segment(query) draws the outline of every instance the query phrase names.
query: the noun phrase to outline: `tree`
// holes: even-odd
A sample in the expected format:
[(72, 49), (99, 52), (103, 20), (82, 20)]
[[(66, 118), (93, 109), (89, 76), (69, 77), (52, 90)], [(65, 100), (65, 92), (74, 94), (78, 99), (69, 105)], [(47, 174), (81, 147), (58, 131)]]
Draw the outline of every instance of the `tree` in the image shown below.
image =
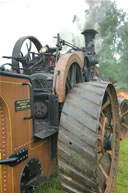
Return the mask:
[[(111, 7), (111, 9), (106, 9), (105, 16), (98, 24), (98, 30), (101, 38), (103, 39), (101, 47), (101, 51), (99, 55), (100, 69), (101, 71), (104, 75), (105, 79), (109, 79), (109, 77), (113, 77), (116, 81), (117, 80), (119, 86), (121, 86), (124, 82), (120, 75), (121, 64), (121, 60), (120, 59), (122, 54), (124, 57), (124, 54), (122, 53), (123, 49), (120, 49), (120, 45), (122, 44), (122, 40), (121, 36), (122, 32), (123, 32), (122, 27), (124, 28), (125, 25), (126, 13), (122, 11), (124, 10), (119, 9), (118, 10), (115, 2), (108, 1), (104, 2), (103, 0), (102, 5), (104, 8), (104, 10), (106, 6), (107, 8)], [(99, 13), (102, 8), (102, 7), (99, 8)]]
[[(128, 88), (128, 70), (127, 72), (128, 64), (128, 26), (127, 15), (122, 9), (118, 9), (116, 3), (110, 0), (103, 0), (97, 5), (90, 4), (90, 5), (89, 9), (85, 11), (85, 27), (88, 27), (87, 23), (88, 24), (90, 25), (89, 27), (94, 28), (99, 32), (96, 43), (96, 48), (98, 55), (100, 67), (100, 71), (105, 80), (107, 80), (111, 77), (116, 80), (117, 80), (118, 84), (118, 87), (127, 88)], [(78, 26), (82, 26), (79, 23), (80, 19), (75, 16), (75, 20), (77, 24), (79, 24)]]

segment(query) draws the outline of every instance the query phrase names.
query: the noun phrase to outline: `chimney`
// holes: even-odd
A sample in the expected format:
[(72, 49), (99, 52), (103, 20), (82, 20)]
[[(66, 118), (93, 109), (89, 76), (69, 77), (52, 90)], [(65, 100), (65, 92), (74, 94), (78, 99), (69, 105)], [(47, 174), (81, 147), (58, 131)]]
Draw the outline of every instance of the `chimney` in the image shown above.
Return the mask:
[(84, 36), (85, 42), (85, 50), (88, 52), (95, 53), (95, 49), (94, 42), (95, 37), (98, 32), (96, 30), (92, 29), (88, 29), (84, 30), (81, 34), (85, 35)]

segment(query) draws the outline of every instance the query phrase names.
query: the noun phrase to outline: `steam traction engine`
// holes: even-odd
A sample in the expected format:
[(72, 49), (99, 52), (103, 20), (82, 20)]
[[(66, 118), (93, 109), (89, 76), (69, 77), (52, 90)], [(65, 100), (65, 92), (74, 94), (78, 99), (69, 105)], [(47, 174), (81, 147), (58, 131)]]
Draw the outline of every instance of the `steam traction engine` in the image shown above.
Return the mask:
[[(57, 43), (56, 47), (42, 46), (38, 39), (32, 36), (22, 37), (16, 43), (11, 57), (4, 57), (12, 60), (11, 67), (8, 71), (5, 64), (1, 66), (0, 75), (0, 193), (31, 193), (38, 187), (47, 181), (48, 177), (56, 170), (57, 158), (62, 187), (65, 192), (109, 193), (114, 191), (116, 181), (119, 152), (119, 119), (118, 104), (115, 90), (112, 84), (108, 82), (99, 81), (94, 81), (95, 69), (97, 62), (94, 46), (94, 39), (97, 31), (89, 29), (83, 32), (85, 39), (85, 48), (79, 48), (60, 38), (59, 33), (57, 36)], [(60, 54), (64, 44), (71, 48), (66, 54)]]

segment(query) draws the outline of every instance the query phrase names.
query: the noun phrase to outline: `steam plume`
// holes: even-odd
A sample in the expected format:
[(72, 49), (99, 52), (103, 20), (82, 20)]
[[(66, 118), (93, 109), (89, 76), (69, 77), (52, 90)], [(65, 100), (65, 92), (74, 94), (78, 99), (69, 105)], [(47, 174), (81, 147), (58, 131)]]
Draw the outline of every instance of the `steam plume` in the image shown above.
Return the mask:
[(87, 17), (84, 25), (84, 29), (96, 28), (95, 27), (95, 26), (98, 20), (99, 14), (97, 14), (97, 9), (96, 8), (100, 6), (101, 6), (101, 2), (104, 0), (86, 0), (84, 1), (88, 4), (89, 8), (89, 14), (88, 12)]

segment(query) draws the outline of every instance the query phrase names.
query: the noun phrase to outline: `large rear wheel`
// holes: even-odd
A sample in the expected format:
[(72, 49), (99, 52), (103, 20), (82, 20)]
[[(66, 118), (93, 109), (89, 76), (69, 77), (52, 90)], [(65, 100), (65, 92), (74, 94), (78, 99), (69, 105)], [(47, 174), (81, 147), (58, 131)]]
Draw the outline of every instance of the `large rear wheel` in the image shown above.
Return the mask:
[(118, 163), (119, 155), (119, 143), (120, 139), (119, 130), (119, 117), (118, 104), (115, 90), (112, 85), (104, 82), (89, 82), (87, 83), (77, 84), (68, 94), (66, 98), (61, 116), (60, 123), (60, 128), (58, 138), (58, 160), (59, 172), (61, 183), (65, 193), (110, 193), (114, 191), (116, 180)]

